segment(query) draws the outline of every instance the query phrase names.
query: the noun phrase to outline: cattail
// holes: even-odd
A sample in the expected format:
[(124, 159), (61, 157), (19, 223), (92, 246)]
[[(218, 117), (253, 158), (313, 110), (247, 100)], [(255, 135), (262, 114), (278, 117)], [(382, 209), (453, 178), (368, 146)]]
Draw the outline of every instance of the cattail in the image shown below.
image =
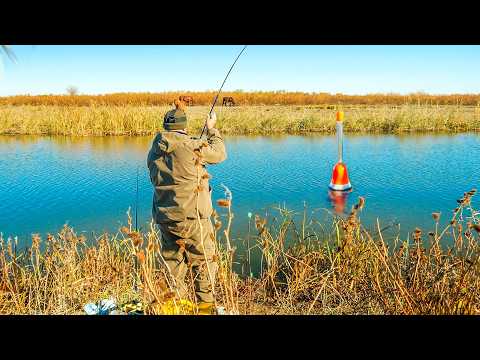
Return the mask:
[(413, 236), (414, 234), (414, 238), (415, 240), (419, 240), (421, 236), (422, 232), (419, 228), (416, 228), (414, 231)]
[(182, 254), (185, 250), (185, 244), (186, 246), (185, 240), (180, 239), (175, 242), (179, 247), (179, 250)]
[(360, 196), (359, 199), (358, 206), (359, 204), (359, 209), (362, 210), (365, 204), (365, 198)]
[(438, 222), (440, 218), (440, 214), (442, 213), (438, 212), (435, 212), (431, 214), (433, 215), (432, 216), (435, 222)]
[(153, 242), (149, 241), (149, 243), (147, 247), (147, 249), (150, 253), (154, 248), (154, 246)]
[(145, 260), (145, 255), (142, 249), (141, 251), (137, 252), (136, 255), (140, 263), (143, 263)]
[(143, 239), (141, 236), (138, 232), (133, 232), (128, 234), (129, 238), (131, 238), (135, 247), (143, 245)]
[(221, 199), (217, 200), (217, 206), (228, 208), (230, 205), (230, 200), (225, 199)]
[(480, 225), (478, 224), (473, 224), (472, 227), (477, 233), (480, 233)]
[(33, 234), (32, 237), (32, 247), (38, 248), (41, 240), (41, 238), (39, 234)]

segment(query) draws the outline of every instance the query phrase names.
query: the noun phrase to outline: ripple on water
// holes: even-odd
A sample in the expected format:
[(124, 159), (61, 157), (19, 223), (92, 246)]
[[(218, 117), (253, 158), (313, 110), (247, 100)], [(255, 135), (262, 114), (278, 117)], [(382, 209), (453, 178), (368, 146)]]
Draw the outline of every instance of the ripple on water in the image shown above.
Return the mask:
[[(25, 234), (58, 230), (66, 220), (79, 229), (101, 231), (105, 229), (116, 230), (120, 221), (124, 221), (126, 209), (135, 204), (136, 170), (139, 166), (139, 216), (141, 225), (150, 219), (152, 190), (146, 169), (145, 158), (151, 143), (151, 137), (131, 139), (127, 138), (64, 138), (0, 137), (0, 195), (0, 230), (7, 234)], [(347, 135), (345, 139), (344, 160), (347, 164), (354, 191), (347, 198), (347, 211), (360, 195), (366, 197), (366, 207), (361, 217), (372, 224), (378, 216), (382, 222), (399, 221), (406, 230), (416, 226), (431, 227), (431, 211), (441, 211), (449, 216), (457, 198), (473, 187), (479, 187), (480, 145), (479, 135), (461, 134), (460, 135), (362, 136)], [(236, 216), (234, 224), (239, 234), (246, 225), (248, 212), (262, 213), (272, 205), (283, 205), (301, 211), (304, 201), (312, 208), (332, 208), (326, 192), (337, 151), (334, 136), (284, 137), (227, 137), (228, 160), (216, 166), (209, 166), (214, 200), (224, 196), (220, 183), (232, 189)]]

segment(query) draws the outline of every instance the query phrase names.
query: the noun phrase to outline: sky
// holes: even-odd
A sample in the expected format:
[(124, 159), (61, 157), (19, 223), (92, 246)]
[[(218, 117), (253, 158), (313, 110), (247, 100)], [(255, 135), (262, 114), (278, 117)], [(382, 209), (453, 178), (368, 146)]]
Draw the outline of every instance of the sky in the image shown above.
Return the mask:
[[(224, 90), (265, 91), (277, 90), (353, 94), (386, 93), (392, 92), (403, 94), (420, 91), (435, 94), (466, 93), (480, 93), (480, 46), (439, 46), (417, 45), (412, 46), (354, 45), (327, 45), (286, 46), (250, 45), (237, 63), (225, 85)], [(18, 61), (14, 63), (4, 55), (0, 55), (0, 96), (28, 94), (64, 94), (68, 86), (76, 86), (81, 94), (98, 94), (118, 92), (158, 92), (179, 90), (201, 91), (217, 89), (243, 45), (184, 45), (180, 46), (164, 45), (141, 46), (79, 45), (66, 46), (62, 45), (11, 45)]]

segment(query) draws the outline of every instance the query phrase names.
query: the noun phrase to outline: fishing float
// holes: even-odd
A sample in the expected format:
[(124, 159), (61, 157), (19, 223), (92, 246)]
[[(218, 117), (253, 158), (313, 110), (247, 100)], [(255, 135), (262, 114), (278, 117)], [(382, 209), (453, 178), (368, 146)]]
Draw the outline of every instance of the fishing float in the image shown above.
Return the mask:
[(347, 191), (352, 189), (352, 187), (349, 179), (346, 165), (343, 161), (343, 128), (344, 112), (339, 110), (336, 114), (336, 129), (338, 152), (338, 160), (333, 169), (332, 177), (329, 186), (330, 189), (334, 191)]

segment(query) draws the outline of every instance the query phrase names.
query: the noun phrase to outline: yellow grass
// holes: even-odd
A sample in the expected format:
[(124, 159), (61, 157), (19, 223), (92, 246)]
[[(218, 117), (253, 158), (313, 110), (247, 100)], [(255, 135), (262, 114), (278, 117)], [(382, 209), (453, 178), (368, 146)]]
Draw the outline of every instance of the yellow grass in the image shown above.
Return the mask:
[[(340, 109), (345, 110), (345, 131), (350, 132), (398, 133), (407, 132), (447, 132), (480, 131), (480, 107), (462, 106), (418, 106), (414, 105), (392, 106), (388, 105), (363, 107), (350, 105), (326, 109), (322, 106), (256, 106), (216, 107), (218, 118), (217, 126), (223, 134), (237, 135), (246, 134), (297, 134), (317, 132), (329, 133), (335, 131), (335, 110)], [(22, 106), (0, 105), (0, 134), (63, 135), (85, 136), (124, 135), (151, 135), (162, 130), (163, 116), (170, 106), (50, 106), (43, 105), (35, 106), (28, 105)], [(200, 134), (209, 107), (205, 106), (187, 107), (188, 129), (192, 135)]]

